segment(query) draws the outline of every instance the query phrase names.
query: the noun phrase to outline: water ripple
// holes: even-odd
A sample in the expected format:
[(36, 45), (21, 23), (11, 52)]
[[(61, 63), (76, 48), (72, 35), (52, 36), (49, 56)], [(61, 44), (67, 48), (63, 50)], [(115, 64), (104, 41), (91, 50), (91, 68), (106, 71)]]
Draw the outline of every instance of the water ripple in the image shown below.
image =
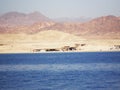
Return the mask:
[(105, 63), (92, 63), (88, 64), (45, 64), (31, 65), (0, 65), (0, 71), (25, 71), (36, 70), (40, 71), (44, 70), (45, 72), (45, 70), (54, 71), (65, 71), (80, 70), (78, 71), (92, 70), (107, 71), (111, 71), (115, 70), (120, 71), (120, 64)]

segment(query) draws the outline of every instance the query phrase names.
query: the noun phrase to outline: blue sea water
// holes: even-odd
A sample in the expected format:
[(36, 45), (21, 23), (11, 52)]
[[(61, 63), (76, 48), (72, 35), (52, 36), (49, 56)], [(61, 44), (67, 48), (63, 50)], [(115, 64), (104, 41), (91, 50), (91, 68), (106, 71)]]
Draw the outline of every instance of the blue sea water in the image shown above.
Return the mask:
[(0, 90), (120, 90), (120, 52), (81, 52), (79, 53), (44, 53), (24, 54), (0, 54)]

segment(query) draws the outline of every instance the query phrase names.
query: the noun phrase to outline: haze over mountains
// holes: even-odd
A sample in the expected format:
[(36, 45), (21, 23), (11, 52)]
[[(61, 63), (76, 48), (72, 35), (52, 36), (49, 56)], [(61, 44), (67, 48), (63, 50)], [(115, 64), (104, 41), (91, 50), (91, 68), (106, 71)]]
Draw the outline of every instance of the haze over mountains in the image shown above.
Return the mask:
[(30, 25), (35, 23), (38, 22), (50, 21), (51, 20), (47, 17), (38, 12), (35, 12), (28, 14), (21, 13), (17, 12), (11, 12), (7, 13), (3, 15), (0, 16), (0, 22), (1, 24), (10, 25), (16, 26), (21, 25)]
[(60, 31), (65, 32), (76, 35), (88, 38), (120, 38), (120, 17), (112, 16), (113, 15), (99, 17), (91, 20), (90, 18), (86, 18), (75, 20), (71, 19), (60, 21), (60, 19), (57, 23), (57, 20), (53, 20), (49, 18), (38, 12), (34, 12), (29, 14), (27, 14), (16, 12), (10, 12), (0, 16), (0, 33), (3, 34), (8, 33), (6, 34), (13, 33), (13, 34), (20, 33), (33, 34), (37, 33), (41, 31), (50, 30), (56, 30)]
[(74, 18), (70, 17), (72, 18), (68, 17), (70, 18), (66, 17), (61, 17), (63, 18), (57, 18), (53, 19), (54, 21), (63, 23), (66, 22), (75, 22), (73, 23), (78, 22), (80, 23), (81, 21), (81, 23), (86, 22), (92, 20), (92, 18), (88, 17), (84, 17)]

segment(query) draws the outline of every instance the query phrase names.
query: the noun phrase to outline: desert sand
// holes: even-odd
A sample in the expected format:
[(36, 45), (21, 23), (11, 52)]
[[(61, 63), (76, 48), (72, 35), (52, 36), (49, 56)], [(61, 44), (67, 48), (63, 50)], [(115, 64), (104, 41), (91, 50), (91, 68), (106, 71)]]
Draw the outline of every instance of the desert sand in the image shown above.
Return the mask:
[[(82, 52), (99, 51), (120, 51), (119, 47), (120, 43), (120, 40), (118, 39), (93, 39), (85, 38), (78, 36), (77, 36), (70, 34), (59, 31), (51, 30), (47, 30), (34, 34), (26, 34), (22, 33), (18, 34), (1, 34), (0, 37), (0, 53), (33, 53), (33, 50), (38, 49), (59, 49), (65, 46), (67, 46), (74, 47), (76, 43), (77, 44), (83, 45), (85, 46), (79, 46), (77, 50), (69, 50), (68, 52), (74, 51), (75, 52)], [(118, 48), (115, 47), (115, 45), (118, 45)]]

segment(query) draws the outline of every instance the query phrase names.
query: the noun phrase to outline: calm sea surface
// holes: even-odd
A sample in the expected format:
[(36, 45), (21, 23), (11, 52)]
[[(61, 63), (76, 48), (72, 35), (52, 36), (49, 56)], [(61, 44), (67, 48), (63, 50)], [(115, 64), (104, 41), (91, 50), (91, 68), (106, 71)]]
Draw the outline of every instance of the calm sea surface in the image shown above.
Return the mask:
[(0, 54), (0, 90), (120, 90), (120, 52), (87, 52), (89, 53), (83, 52), (79, 52), (81, 53), (44, 53), (24, 54)]

